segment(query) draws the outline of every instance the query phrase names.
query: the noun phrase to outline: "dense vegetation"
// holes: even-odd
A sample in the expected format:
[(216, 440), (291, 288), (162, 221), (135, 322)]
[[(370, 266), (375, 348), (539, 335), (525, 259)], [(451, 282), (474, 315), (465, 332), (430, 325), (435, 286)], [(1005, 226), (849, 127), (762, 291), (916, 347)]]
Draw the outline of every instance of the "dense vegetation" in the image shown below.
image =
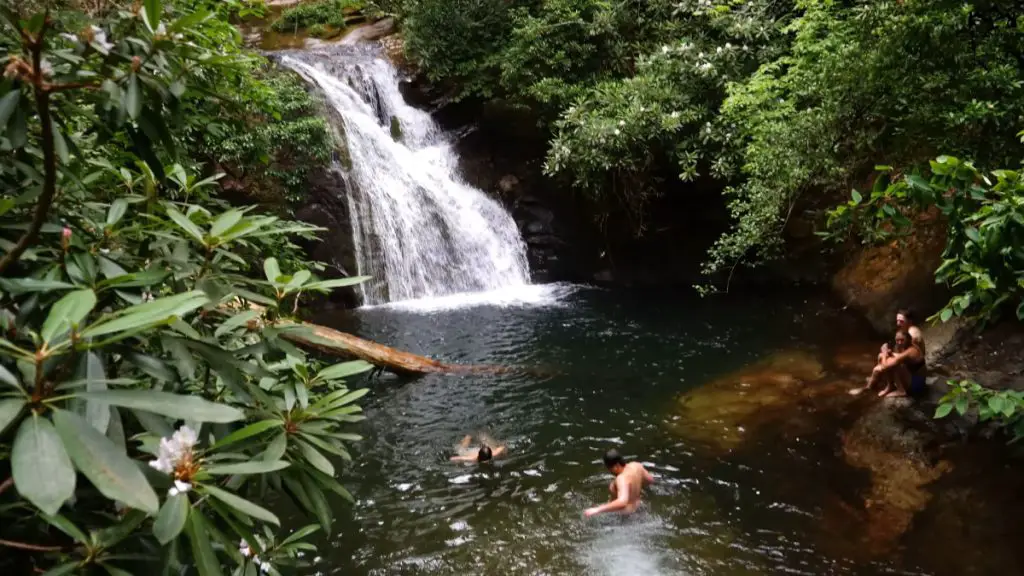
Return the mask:
[(683, 181), (710, 175), (724, 189), (734, 225), (711, 249), (705, 271), (712, 275), (739, 262), (754, 264), (778, 254), (788, 217), (804, 207), (828, 205), (869, 176), (876, 163), (908, 168), (941, 153), (973, 158), (981, 167), (1015, 166), (1023, 150), (1014, 137), (1024, 118), (1021, 11), (1017, 3), (1001, 1), (967, 4), (937, 0), (878, 1), (676, 0), (514, 0), (507, 2), (480, 2), (473, 0), (393, 0), (379, 3), (402, 16), (407, 51), (433, 78), (459, 86), (461, 95), (503, 99), (534, 110), (552, 135), (546, 169), (595, 202), (600, 214), (629, 219), (641, 230), (648, 200), (664, 188), (659, 179), (671, 167)]
[(357, 14), (362, 8), (362, 0), (322, 0), (314, 2), (304, 2), (285, 9), (272, 25), (273, 30), (284, 32), (294, 32), (300, 29), (307, 29), (312, 36), (323, 36), (329, 33), (338, 33), (343, 30), (351, 23), (362, 18)]
[[(244, 4), (217, 0), (61, 3), (46, 12), (34, 2), (0, 4), (0, 55), (5, 67), (0, 92), (0, 450), (0, 571), (6, 574), (272, 574), (311, 559), (310, 533), (332, 530), (331, 498), (351, 498), (336, 478), (338, 461), (350, 458), (346, 443), (359, 439), (344, 428), (361, 418), (356, 401), (366, 390), (348, 389), (343, 380), (370, 368), (360, 361), (326, 366), (289, 343), (289, 332), (301, 329), (282, 322), (306, 295), (356, 283), (362, 279), (319, 280), (292, 240), (315, 235), (316, 229), (249, 206), (229, 206), (218, 184), (229, 171), (243, 200), (270, 191), (298, 193), (304, 175), (331, 152), (324, 124), (308, 119), (313, 103), (297, 84), (241, 49), (239, 34), (228, 21)], [(287, 535), (265, 503), (287, 498), (317, 522)], [(304, 165), (294, 153), (316, 151)]]

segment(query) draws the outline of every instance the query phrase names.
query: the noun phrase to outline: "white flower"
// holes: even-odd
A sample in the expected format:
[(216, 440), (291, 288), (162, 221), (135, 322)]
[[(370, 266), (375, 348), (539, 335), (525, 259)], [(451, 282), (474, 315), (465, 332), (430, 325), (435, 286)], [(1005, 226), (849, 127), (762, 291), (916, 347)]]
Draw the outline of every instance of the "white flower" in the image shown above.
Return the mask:
[(192, 489), (192, 485), (190, 483), (178, 480), (174, 480), (174, 486), (168, 492), (168, 496), (175, 496), (180, 494), (184, 494), (188, 492)]
[(625, 122), (622, 120), (620, 120), (618, 124), (620, 127), (624, 127), (625, 126)]
[(239, 545), (239, 551), (242, 556), (248, 558), (251, 554), (251, 550), (246, 540), (242, 539)]
[(727, 49), (731, 49), (732, 47), (731, 43), (727, 42), (725, 45), (726, 50)]
[(614, 132), (615, 135), (617, 136), (621, 134), (621, 131), (618, 129), (617, 128)]
[(704, 53), (702, 52), (700, 52), (697, 57), (700, 59), (704, 58)]
[(704, 62), (698, 67), (702, 71), (707, 71), (712, 69), (713, 65), (709, 62)]
[(105, 31), (94, 25), (90, 27), (93, 35), (92, 45), (103, 54), (107, 54), (114, 47), (113, 43), (108, 41)]
[(748, 47), (745, 43), (742, 47), (742, 50), (747, 51), (748, 49)]
[(722, 51), (722, 47), (720, 46), (716, 48), (716, 53), (721, 53)]
[(166, 28), (164, 23), (160, 22), (157, 28), (154, 32), (155, 37), (156, 36), (166, 36), (167, 34)]
[(69, 41), (77, 43), (79, 39), (77, 36), (69, 33), (61, 33), (60, 36), (61, 37)]
[(670, 116), (674, 119), (678, 118), (680, 115), (681, 114), (677, 111), (673, 111)]
[[(187, 426), (182, 426), (169, 438), (162, 438), (160, 441), (157, 459), (149, 462), (150, 467), (167, 474), (172, 474), (183, 459), (191, 457), (193, 447), (198, 441), (198, 436), (196, 432)], [(186, 492), (192, 487), (186, 483), (182, 483), (188, 487), (183, 490), (179, 487), (179, 491)]]
[(53, 75), (53, 69), (51, 64), (47, 60), (43, 59), (40, 63), (40, 69), (44, 77), (48, 77)]
[(668, 53), (670, 49), (669, 46), (665, 45), (663, 45), (662, 50), (663, 53)]
[(270, 562), (260, 562), (258, 563), (261, 572), (265, 573), (269, 572), (272, 566), (271, 566)]

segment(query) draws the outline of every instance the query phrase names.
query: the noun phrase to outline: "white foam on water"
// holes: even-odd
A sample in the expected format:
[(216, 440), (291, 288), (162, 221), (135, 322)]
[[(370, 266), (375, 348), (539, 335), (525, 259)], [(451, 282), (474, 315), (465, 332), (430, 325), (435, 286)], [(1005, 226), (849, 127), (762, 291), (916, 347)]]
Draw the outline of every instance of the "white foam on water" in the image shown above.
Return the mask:
[(564, 305), (564, 298), (582, 287), (564, 283), (550, 284), (514, 286), (481, 292), (459, 293), (444, 296), (415, 299), (376, 305), (364, 306), (359, 309), (385, 309), (416, 313), (428, 313), (477, 307), (548, 307)]
[(618, 516), (596, 517), (589, 521), (596, 523), (595, 536), (589, 545), (582, 546), (579, 561), (588, 568), (587, 574), (615, 576), (658, 576), (664, 574), (679, 574), (667, 567), (663, 552), (658, 547), (658, 541), (668, 530), (664, 523), (660, 518), (642, 511), (629, 516)]

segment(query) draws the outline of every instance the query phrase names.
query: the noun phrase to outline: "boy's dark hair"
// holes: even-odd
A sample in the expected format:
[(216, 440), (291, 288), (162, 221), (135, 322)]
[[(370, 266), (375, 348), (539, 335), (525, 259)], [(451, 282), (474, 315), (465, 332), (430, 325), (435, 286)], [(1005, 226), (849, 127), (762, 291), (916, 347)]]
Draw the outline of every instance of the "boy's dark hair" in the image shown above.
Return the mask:
[(905, 317), (910, 324), (915, 324), (916, 320), (915, 316), (912, 310), (908, 308), (902, 308), (897, 311), (897, 315), (901, 315)]
[(478, 462), (485, 462), (491, 460), (493, 456), (491, 448), (487, 446), (483, 446), (479, 449), (477, 458)]
[(603, 461), (607, 469), (610, 469), (618, 465), (625, 466), (626, 462), (619, 452), (615, 448), (607, 450), (603, 457)]

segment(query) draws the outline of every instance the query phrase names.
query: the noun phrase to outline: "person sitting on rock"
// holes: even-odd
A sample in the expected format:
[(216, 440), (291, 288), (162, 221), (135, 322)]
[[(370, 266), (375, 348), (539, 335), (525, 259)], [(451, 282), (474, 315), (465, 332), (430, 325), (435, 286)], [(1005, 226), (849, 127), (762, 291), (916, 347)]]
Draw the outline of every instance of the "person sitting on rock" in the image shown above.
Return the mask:
[(924, 389), (925, 365), (925, 358), (921, 346), (920, 339), (914, 340), (910, 335), (909, 331), (900, 329), (895, 336), (896, 347), (894, 351), (872, 370), (872, 374), (868, 379), (865, 387), (852, 390), (851, 394), (857, 395), (881, 385), (883, 389), (877, 394), (881, 397), (899, 397), (911, 394), (919, 394)]
[[(912, 340), (919, 341), (922, 353), (925, 353), (925, 347), (923, 334), (919, 327), (916, 326), (914, 313), (909, 309), (904, 308), (898, 310), (896, 314), (896, 330), (906, 330)], [(881, 367), (886, 360), (892, 358), (894, 354), (894, 352), (887, 341), (881, 347), (877, 360), (876, 368)], [(857, 389), (856, 394), (864, 390), (862, 389)]]
[(484, 434), (480, 434), (481, 445), (478, 447), (471, 447), (472, 435), (466, 435), (457, 447), (458, 454), (449, 459), (454, 462), (473, 463), (480, 463), (489, 461), (495, 458), (500, 458), (506, 454), (506, 447), (499, 444)]
[(926, 354), (923, 331), (916, 325), (916, 317), (912, 310), (904, 308), (897, 311), (896, 318), (896, 322), (897, 330), (906, 330), (914, 344), (919, 345), (922, 354)]

